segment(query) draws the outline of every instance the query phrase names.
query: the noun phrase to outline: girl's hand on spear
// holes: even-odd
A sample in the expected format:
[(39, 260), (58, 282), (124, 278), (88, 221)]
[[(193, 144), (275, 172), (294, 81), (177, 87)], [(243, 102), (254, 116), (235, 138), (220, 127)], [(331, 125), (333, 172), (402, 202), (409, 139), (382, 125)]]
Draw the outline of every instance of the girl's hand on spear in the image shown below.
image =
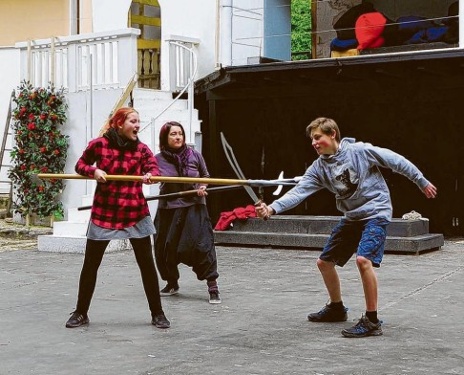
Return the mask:
[(94, 178), (97, 182), (102, 183), (106, 183), (107, 181), (105, 175), (106, 177), (106, 172), (100, 169), (96, 169), (94, 173)]
[(151, 179), (152, 175), (150, 172), (149, 172), (144, 175), (143, 174), (142, 181), (145, 185), (146, 184), (150, 185), (154, 183)]

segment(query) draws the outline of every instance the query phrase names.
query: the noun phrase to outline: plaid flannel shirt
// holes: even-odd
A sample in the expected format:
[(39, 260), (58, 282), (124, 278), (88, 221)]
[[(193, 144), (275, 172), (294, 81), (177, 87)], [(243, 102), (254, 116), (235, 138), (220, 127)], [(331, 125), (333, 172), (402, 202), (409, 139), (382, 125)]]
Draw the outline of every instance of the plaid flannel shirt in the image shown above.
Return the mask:
[[(97, 183), (91, 214), (91, 220), (95, 225), (109, 229), (123, 229), (134, 225), (145, 217), (150, 215), (149, 208), (142, 189), (142, 182), (136, 181), (108, 181), (104, 183)], [(121, 150), (110, 146), (107, 138), (100, 137), (91, 141), (76, 164), (75, 171), (82, 176), (94, 177), (94, 173), (97, 168), (103, 170), (108, 174), (141, 176), (149, 172), (154, 176), (160, 176), (157, 162), (152, 152), (146, 144), (139, 142), (135, 150)]]

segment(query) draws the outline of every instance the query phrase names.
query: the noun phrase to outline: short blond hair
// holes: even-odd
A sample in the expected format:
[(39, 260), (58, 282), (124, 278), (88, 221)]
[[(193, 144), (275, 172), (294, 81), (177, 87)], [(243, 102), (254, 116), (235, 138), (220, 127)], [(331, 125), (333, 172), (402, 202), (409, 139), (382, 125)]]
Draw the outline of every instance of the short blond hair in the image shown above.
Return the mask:
[(318, 128), (321, 129), (322, 133), (328, 135), (332, 135), (335, 131), (335, 138), (337, 142), (340, 142), (341, 138), (340, 132), (339, 128), (337, 124), (333, 119), (324, 117), (319, 117), (312, 121), (306, 128), (306, 136), (311, 137), (312, 131)]

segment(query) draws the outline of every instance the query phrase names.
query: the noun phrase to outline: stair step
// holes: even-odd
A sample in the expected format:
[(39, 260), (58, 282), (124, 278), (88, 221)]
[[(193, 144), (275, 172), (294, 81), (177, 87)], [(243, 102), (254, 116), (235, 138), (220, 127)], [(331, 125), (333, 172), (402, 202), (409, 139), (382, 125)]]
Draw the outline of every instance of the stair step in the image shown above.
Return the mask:
[[(228, 231), (215, 231), (215, 241), (216, 245), (247, 245), (268, 247), (301, 248), (311, 250), (321, 250), (330, 236), (326, 234), (281, 233), (234, 231), (230, 230)], [(406, 237), (392, 236), (387, 236), (385, 247), (385, 252), (405, 254), (419, 254), (426, 251), (437, 250), (444, 245), (444, 237), (440, 234), (424, 234), (422, 235)]]
[[(265, 221), (258, 218), (249, 218), (245, 220), (235, 220), (231, 229), (224, 231), (215, 231), (215, 240), (217, 244), (235, 244), (318, 249), (323, 248), (333, 228), (340, 220), (341, 216), (318, 216), (296, 215), (276, 215)], [(386, 251), (402, 253), (418, 253), (430, 250), (435, 250), (444, 245), (444, 238), (442, 234), (429, 234), (429, 221), (426, 219), (406, 220), (394, 218), (387, 229)]]
[(165, 111), (169, 112), (171, 110), (188, 110), (188, 104), (186, 100), (178, 100), (171, 105), (171, 100), (167, 101), (163, 100), (158, 100), (151, 98), (138, 98), (135, 104), (138, 111), (150, 111), (158, 113), (164, 110), (169, 106), (169, 108)]
[[(266, 221), (256, 218), (250, 218), (246, 220), (235, 220), (233, 224), (233, 230), (238, 232), (241, 231), (274, 232), (299, 233), (326, 234), (330, 234), (334, 226), (340, 221), (340, 217), (334, 216), (277, 215), (272, 217)], [(387, 236), (396, 236), (409, 237), (429, 233), (429, 221), (421, 219), (413, 220), (406, 220), (395, 218), (387, 228)]]
[(171, 91), (156, 90), (150, 89), (139, 88), (135, 88), (133, 92), (134, 103), (137, 100), (144, 100), (148, 99), (153, 100), (161, 100), (172, 101), (173, 99), (173, 95)]
[[(39, 235), (37, 238), (38, 251), (46, 252), (65, 253), (84, 253), (87, 238), (84, 236), (73, 236)], [(112, 240), (109, 244), (105, 252), (111, 252), (124, 251), (130, 249), (130, 242), (127, 240)]]
[(55, 222), (53, 228), (53, 234), (60, 237), (64, 237), (69, 236), (72, 232), (72, 236), (83, 237), (87, 234), (88, 222), (81, 222), (75, 221), (71, 222), (67, 221), (63, 221), (61, 222)]
[[(158, 117), (156, 119), (156, 123), (162, 122), (162, 124), (161, 125), (168, 121), (176, 121), (181, 123), (185, 126), (184, 124), (186, 124), (190, 117), (189, 111), (187, 110), (175, 109), (170, 109), (162, 114)], [(194, 109), (192, 112), (193, 119), (198, 119), (198, 110)], [(153, 112), (150, 109), (150, 113), (152, 113), (154, 117), (158, 115), (157, 113)]]

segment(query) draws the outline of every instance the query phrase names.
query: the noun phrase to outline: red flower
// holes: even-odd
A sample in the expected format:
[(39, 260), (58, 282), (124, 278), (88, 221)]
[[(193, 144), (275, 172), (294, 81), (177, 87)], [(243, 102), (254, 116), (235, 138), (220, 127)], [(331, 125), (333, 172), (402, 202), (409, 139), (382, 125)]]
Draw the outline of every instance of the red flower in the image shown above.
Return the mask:
[(41, 147), (40, 150), (41, 153), (45, 153), (47, 151), (46, 147)]
[(34, 122), (30, 122), (27, 126), (29, 130), (34, 130), (36, 127)]
[(41, 113), (43, 114), (40, 114), (39, 118), (41, 118), (39, 119), (43, 121), (46, 120), (47, 116), (45, 113)]
[(48, 171), (48, 167), (45, 166), (40, 169), (42, 173), (46, 173)]
[(45, 191), (44, 190), (44, 186), (43, 185), (39, 185), (38, 187), (38, 191), (41, 192)]
[(19, 151), (19, 155), (20, 153), (21, 155), (25, 153), (25, 150), (23, 149), (19, 149), (18, 153)]
[(59, 155), (60, 153), (61, 152), (57, 149), (55, 149), (53, 153), (55, 154), (53, 155)]
[(20, 167), (21, 170), (23, 171), (27, 169), (26, 165), (22, 164)]
[(35, 115), (31, 113), (28, 115), (28, 119), (31, 121), (35, 119)]

